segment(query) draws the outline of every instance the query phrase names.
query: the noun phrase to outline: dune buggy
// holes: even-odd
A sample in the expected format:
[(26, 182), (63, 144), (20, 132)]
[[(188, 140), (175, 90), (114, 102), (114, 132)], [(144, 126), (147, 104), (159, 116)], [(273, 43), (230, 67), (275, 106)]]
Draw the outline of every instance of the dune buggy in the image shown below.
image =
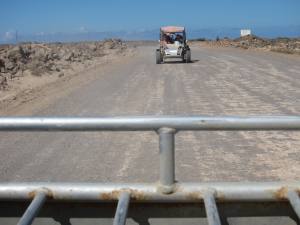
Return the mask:
[(182, 59), (182, 61), (187, 63), (191, 61), (191, 51), (188, 45), (187, 44), (185, 28), (183, 27), (169, 26), (165, 26), (167, 27), (161, 27), (160, 30), (160, 39), (159, 41), (160, 45), (158, 49), (156, 49), (156, 63), (159, 64), (165, 61), (165, 59), (170, 58), (178, 58)]

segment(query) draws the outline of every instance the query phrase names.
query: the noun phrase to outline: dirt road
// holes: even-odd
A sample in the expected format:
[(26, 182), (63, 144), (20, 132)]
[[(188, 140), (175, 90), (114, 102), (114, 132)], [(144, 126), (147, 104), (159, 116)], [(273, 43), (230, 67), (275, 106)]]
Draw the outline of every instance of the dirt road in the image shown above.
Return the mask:
[[(43, 96), (25, 104), (21, 108), (17, 108), (8, 114), (52, 116), (103, 116), (126, 115), (300, 115), (300, 57), (283, 55), (284, 54), (227, 49), (193, 48), (193, 64), (172, 63), (155, 65), (154, 46), (138, 47), (136, 55), (116, 64), (87, 71), (94, 78), (71, 89), (72, 82), (54, 88), (51, 92), (61, 93), (64, 88), (69, 90), (52, 98)], [(0, 133), (0, 181), (84, 181), (113, 182), (124, 181), (153, 182), (158, 179), (158, 139), (156, 134), (151, 132), (115, 133), (88, 132), (74, 133), (19, 133)], [(183, 132), (177, 134), (176, 145), (176, 167), (177, 179), (183, 181), (217, 181), (259, 180), (263, 181), (278, 180), (293, 180), (300, 179), (300, 149), (300, 132)]]

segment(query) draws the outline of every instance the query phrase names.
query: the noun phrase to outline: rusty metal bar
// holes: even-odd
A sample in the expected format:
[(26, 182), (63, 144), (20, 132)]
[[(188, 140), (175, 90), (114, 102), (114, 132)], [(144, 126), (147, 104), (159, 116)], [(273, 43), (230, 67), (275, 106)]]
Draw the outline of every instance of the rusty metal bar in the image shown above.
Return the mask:
[(33, 200), (23, 215), (19, 221), (17, 225), (31, 225), (34, 219), (40, 210), (46, 200), (47, 196), (45, 192), (40, 192), (36, 194)]
[(100, 117), (96, 118), (88, 117), (9, 117), (0, 117), (0, 130), (3, 131), (98, 131), (102, 130), (119, 131), (134, 131), (138, 130), (142, 131), (151, 130), (157, 130), (163, 127), (168, 127), (177, 130), (238, 130), (300, 130), (300, 116), (281, 116), (259, 117), (220, 117), (198, 116), (185, 117), (167, 116), (162, 116), (158, 117)]
[(26, 200), (30, 199), (32, 194), (41, 190), (45, 189), (51, 201), (95, 201), (99, 202), (112, 201), (118, 201), (119, 193), (126, 191), (130, 192), (131, 200), (135, 202), (199, 202), (206, 191), (211, 189), (215, 190), (215, 196), (216, 201), (228, 202), (235, 201), (239, 202), (280, 201), (288, 201), (287, 196), (287, 187), (291, 188), (291, 190), (300, 191), (300, 182), (230, 182), (208, 183), (176, 183), (173, 194), (166, 194), (160, 193), (158, 184), (145, 184), (141, 183), (135, 184), (128, 184), (124, 183), (120, 184), (112, 183), (113, 184), (89, 183), (56, 183), (42, 182), (40, 183), (0, 183), (0, 200)]
[(203, 198), (205, 206), (206, 213), (208, 222), (209, 225), (221, 225), (220, 217), (218, 211), (217, 206), (215, 201), (214, 192), (209, 190), (204, 193)]
[(114, 225), (124, 225), (126, 224), (126, 220), (127, 216), (128, 208), (130, 200), (130, 193), (128, 192), (122, 192), (119, 199), (117, 208), (114, 219), (113, 224)]
[(298, 217), (300, 220), (300, 200), (299, 196), (297, 192), (293, 190), (289, 190), (287, 193), (287, 197), (291, 205)]
[(170, 128), (162, 128), (158, 130), (159, 136), (159, 143), (160, 165), (160, 189), (164, 194), (170, 193), (173, 191), (175, 180), (175, 152), (174, 148), (175, 130)]

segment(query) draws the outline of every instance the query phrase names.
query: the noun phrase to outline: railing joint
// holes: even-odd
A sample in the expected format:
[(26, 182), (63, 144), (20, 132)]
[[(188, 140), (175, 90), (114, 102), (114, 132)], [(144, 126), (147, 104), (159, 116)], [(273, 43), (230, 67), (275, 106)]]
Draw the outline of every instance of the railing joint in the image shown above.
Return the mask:
[(158, 129), (157, 132), (158, 134), (165, 133), (175, 134), (177, 131), (176, 129), (169, 127), (162, 127)]

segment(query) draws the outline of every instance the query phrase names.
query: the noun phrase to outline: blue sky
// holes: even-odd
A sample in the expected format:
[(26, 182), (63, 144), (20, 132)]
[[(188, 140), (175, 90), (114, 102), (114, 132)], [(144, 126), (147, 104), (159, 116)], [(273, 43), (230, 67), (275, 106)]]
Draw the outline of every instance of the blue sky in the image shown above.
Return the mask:
[(105, 1), (97, 0), (1, 0), (0, 27), (0, 32), (7, 32), (17, 30), (22, 33), (35, 33), (99, 31), (131, 30), (142, 29), (153, 29), (165, 24), (178, 24), (193, 28), (234, 27), (273, 26), (300, 25), (300, 0), (212, 0), (208, 1), (204, 0), (150, 0), (146, 1), (138, 0), (110, 0)]

